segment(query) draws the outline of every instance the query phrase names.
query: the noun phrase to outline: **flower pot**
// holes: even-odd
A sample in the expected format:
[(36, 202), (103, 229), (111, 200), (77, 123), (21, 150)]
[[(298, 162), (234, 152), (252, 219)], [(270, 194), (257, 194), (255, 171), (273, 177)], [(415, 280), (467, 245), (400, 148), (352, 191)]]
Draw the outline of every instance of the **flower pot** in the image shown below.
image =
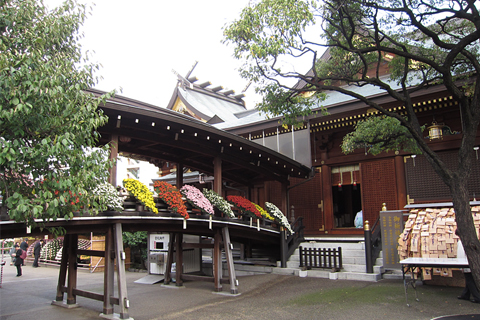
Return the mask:
[(141, 212), (145, 211), (145, 209), (144, 205), (140, 203), (136, 203), (136, 211)]

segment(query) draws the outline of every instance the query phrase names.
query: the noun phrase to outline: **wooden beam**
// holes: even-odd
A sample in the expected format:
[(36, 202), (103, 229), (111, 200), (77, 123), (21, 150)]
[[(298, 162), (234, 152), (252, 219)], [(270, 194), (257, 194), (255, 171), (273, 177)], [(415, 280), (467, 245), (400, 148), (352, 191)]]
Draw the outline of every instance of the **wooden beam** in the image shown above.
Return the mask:
[(230, 289), (230, 293), (233, 294), (237, 294), (238, 290), (236, 286), (236, 275), (235, 271), (232, 251), (233, 245), (230, 241), (230, 238), (229, 231), (228, 227), (224, 227), (222, 230), (223, 234), (223, 239), (225, 254), (226, 256), (229, 275)]
[(67, 305), (76, 304), (76, 297), (72, 290), (76, 288), (77, 282), (77, 258), (78, 238), (78, 234), (67, 234), (66, 236), (70, 237), (68, 251), (69, 252), (68, 257), (68, 275), (67, 298)]
[(218, 229), (217, 228), (214, 238), (213, 262), (213, 267), (214, 281), (215, 291), (219, 292), (222, 291), (221, 278), (222, 280), (222, 267), (221, 246), (220, 248), (221, 239), (220, 230)]
[(57, 287), (56, 301), (59, 302), (63, 302), (64, 291), (62, 291), (62, 289), (65, 285), (66, 281), (67, 270), (69, 251), (68, 253), (69, 241), (69, 237), (65, 236), (63, 241), (62, 256), (60, 268), (59, 273), (59, 277)]
[(78, 255), (94, 256), (99, 257), (105, 257), (105, 251), (97, 250), (88, 250), (78, 249), (77, 252)]
[(222, 161), (220, 157), (216, 156), (214, 159), (214, 191), (220, 195), (221, 197), (222, 195)]
[(118, 153), (118, 135), (117, 134), (113, 134), (111, 135), (110, 148), (109, 161), (114, 161), (113, 165), (109, 170), (109, 177), (108, 181), (114, 186), (118, 185), (117, 184), (117, 168), (116, 164)]
[(182, 276), (183, 272), (183, 252), (182, 247), (183, 237), (183, 233), (177, 233), (176, 236), (175, 244), (176, 252), (176, 286), (183, 286), (183, 280)]
[(115, 223), (114, 227), (115, 251), (117, 259), (117, 283), (120, 314), (120, 319), (128, 319), (130, 318), (128, 313), (129, 303), (127, 292), (126, 276), (125, 271), (125, 259), (126, 257), (123, 246), (122, 225), (121, 223)]
[(174, 249), (175, 235), (174, 233), (169, 233), (169, 237), (168, 250), (167, 257), (166, 268), (164, 276), (164, 284), (167, 285), (170, 283), (171, 279), (171, 271), (173, 260)]
[(108, 315), (112, 315), (114, 310), (113, 303), (110, 298), (113, 294), (114, 288), (114, 260), (112, 252), (113, 250), (113, 231), (111, 226), (107, 232), (105, 236), (105, 254), (104, 277), (104, 293), (103, 314)]

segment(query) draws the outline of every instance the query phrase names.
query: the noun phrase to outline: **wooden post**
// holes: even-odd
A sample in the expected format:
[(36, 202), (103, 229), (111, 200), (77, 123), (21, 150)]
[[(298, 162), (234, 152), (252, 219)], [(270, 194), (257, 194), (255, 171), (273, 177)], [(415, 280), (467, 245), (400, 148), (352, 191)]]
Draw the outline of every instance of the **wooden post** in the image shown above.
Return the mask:
[(229, 231), (228, 226), (222, 229), (223, 233), (223, 240), (227, 262), (229, 275), (230, 287), (230, 293), (233, 294), (237, 294), (238, 290), (236, 286), (236, 275), (234, 265), (232, 250), (233, 245), (230, 241)]
[(328, 233), (328, 230), (332, 230), (334, 228), (333, 205), (332, 183), (331, 178), (331, 172), (330, 168), (326, 165), (322, 165), (322, 184), (324, 205), (323, 206), (323, 212), (325, 220), (325, 233)]
[(116, 163), (118, 154), (118, 135), (117, 134), (113, 134), (111, 135), (110, 148), (109, 161), (114, 161), (114, 165), (109, 169), (109, 177), (108, 181), (114, 186), (116, 187), (117, 185), (117, 167)]
[(59, 302), (63, 302), (63, 288), (65, 287), (67, 272), (68, 261), (69, 253), (68, 249), (69, 247), (69, 243), (70, 239), (68, 235), (65, 235), (64, 238), (63, 242), (62, 255), (61, 263), (59, 272), (59, 276), (57, 288), (56, 301)]
[(405, 207), (408, 203), (407, 202), (407, 192), (406, 183), (405, 166), (404, 161), (402, 156), (396, 156), (395, 159), (395, 171), (397, 187), (397, 208), (394, 209), (401, 209)]
[(220, 157), (216, 156), (215, 158), (214, 156), (214, 183), (213, 187), (215, 192), (222, 196), (222, 161)]
[(183, 250), (182, 246), (183, 238), (183, 234), (181, 233), (177, 233), (176, 236), (176, 241), (175, 245), (176, 249), (176, 286), (183, 286), (183, 281), (182, 277), (183, 271)]
[(177, 162), (176, 179), (176, 186), (179, 191), (182, 188), (183, 184), (183, 169), (184, 171), (183, 163), (179, 162), (178, 164)]
[(170, 232), (169, 236), (168, 251), (167, 255), (166, 268), (164, 276), (164, 284), (167, 285), (170, 283), (171, 279), (171, 270), (173, 261), (173, 257), (175, 238), (175, 234)]
[(281, 211), (286, 215), (284, 216), (289, 217), (287, 203), (287, 190), (288, 182), (286, 181), (281, 183)]
[(129, 307), (129, 302), (127, 294), (127, 290), (125, 268), (125, 253), (123, 249), (123, 244), (122, 227), (121, 223), (117, 223), (114, 225), (115, 245), (115, 253), (117, 264), (117, 279), (118, 293), (120, 313), (120, 319), (129, 319), (128, 309)]
[(213, 267), (214, 279), (215, 291), (219, 292), (222, 291), (221, 278), (222, 280), (222, 268), (221, 249), (220, 245), (221, 239), (221, 237), (219, 229), (217, 229), (214, 238), (214, 248)]
[(68, 251), (69, 251), (68, 258), (68, 276), (67, 299), (67, 305), (76, 304), (76, 296), (73, 292), (74, 289), (76, 289), (77, 279), (77, 257), (78, 235), (76, 234), (68, 234), (69, 239), (70, 237)]
[(113, 296), (114, 288), (114, 257), (112, 253), (113, 249), (113, 236), (112, 227), (109, 227), (105, 236), (105, 246), (104, 279), (104, 295), (103, 314), (108, 315), (113, 314), (114, 309), (113, 304), (111, 301), (111, 297)]

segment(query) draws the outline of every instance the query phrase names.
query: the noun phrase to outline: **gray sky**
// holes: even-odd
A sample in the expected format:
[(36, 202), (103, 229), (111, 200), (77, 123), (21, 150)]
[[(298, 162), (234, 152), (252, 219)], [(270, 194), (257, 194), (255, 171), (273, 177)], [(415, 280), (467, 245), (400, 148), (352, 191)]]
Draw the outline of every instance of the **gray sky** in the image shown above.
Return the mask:
[[(92, 8), (92, 15), (86, 21), (83, 30), (86, 37), (81, 41), (85, 50), (94, 51), (91, 61), (101, 63), (104, 67), (97, 73), (104, 78), (95, 88), (106, 91), (122, 88), (122, 95), (127, 97), (165, 107), (168, 103), (176, 84), (176, 76), (172, 70), (184, 76), (198, 60), (198, 64), (193, 73), (201, 82), (210, 81), (213, 86), (221, 85), (240, 94), (248, 82), (240, 77), (238, 73), (239, 62), (233, 58), (233, 47), (222, 44), (222, 27), (238, 17), (243, 7), (248, 4), (248, 0), (227, 1), (223, 0), (180, 0), (176, 1), (154, 0), (96, 0), (96, 4)], [(250, 87), (246, 93), (247, 108), (253, 108), (258, 98), (254, 93), (254, 88)], [(61, 0), (45, 0), (46, 5), (52, 7), (62, 2)], [(93, 2), (78, 0), (84, 3)]]

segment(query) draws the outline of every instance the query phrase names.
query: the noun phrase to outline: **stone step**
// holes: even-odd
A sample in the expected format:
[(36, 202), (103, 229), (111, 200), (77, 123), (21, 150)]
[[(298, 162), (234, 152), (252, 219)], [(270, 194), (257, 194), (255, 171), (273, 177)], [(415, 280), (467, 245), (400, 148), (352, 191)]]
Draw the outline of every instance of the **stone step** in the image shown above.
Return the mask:
[[(357, 272), (361, 273), (366, 272), (366, 265), (350, 264), (344, 264), (343, 267), (342, 271), (349, 272)], [(373, 266), (373, 269), (374, 273), (378, 273), (382, 274), (384, 271), (384, 270), (383, 266)]]
[(324, 242), (304, 242), (299, 245), (300, 246), (304, 248), (333, 248), (337, 249), (338, 247), (342, 247), (342, 251), (345, 250), (365, 250), (365, 246), (364, 242), (346, 243)]
[(380, 273), (367, 273), (347, 272), (338, 272), (338, 279), (347, 280), (368, 281), (376, 282), (382, 279), (382, 274)]

